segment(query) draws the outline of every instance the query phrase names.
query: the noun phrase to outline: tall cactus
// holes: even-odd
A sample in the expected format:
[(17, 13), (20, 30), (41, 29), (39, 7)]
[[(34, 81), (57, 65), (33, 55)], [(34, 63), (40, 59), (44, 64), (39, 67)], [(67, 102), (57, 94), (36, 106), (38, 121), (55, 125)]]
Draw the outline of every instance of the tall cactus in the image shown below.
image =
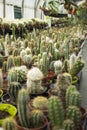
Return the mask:
[(14, 60), (13, 56), (9, 56), (7, 60), (7, 65), (8, 69), (9, 69), (14, 66)]
[(48, 101), (48, 111), (50, 120), (54, 129), (56, 130), (60, 129), (64, 120), (64, 113), (62, 104), (59, 98), (55, 96), (53, 96), (49, 98)]
[(8, 68), (7, 65), (7, 61), (4, 61), (2, 66), (2, 70), (3, 72), (7, 72)]
[(18, 97), (17, 106), (18, 110), (18, 114), (20, 122), (23, 127), (29, 128), (29, 123), (30, 125), (29, 118), (29, 108), (28, 104), (29, 100), (29, 96), (26, 90), (25, 89), (21, 89), (19, 92)]
[(68, 119), (66, 119), (65, 121), (64, 119), (63, 125), (63, 129), (66, 130), (75, 130), (74, 122), (72, 120)]
[(13, 56), (18, 56), (19, 55), (19, 51), (18, 48), (15, 48), (12, 53)]
[(16, 125), (16, 121), (11, 117), (4, 119), (3, 125), (2, 126), (3, 130), (17, 130)]
[(18, 82), (12, 82), (11, 84), (10, 82), (8, 89), (8, 93), (13, 100), (14, 101), (16, 101), (18, 96), (18, 93), (21, 88), (21, 84)]
[(66, 93), (66, 98), (65, 96), (66, 100), (66, 105), (69, 106), (70, 104), (70, 98), (72, 93), (77, 90), (76, 87), (77, 86), (71, 85), (67, 88)]
[(22, 58), (19, 56), (15, 56), (14, 59), (14, 65), (17, 66), (21, 66), (22, 64)]
[(76, 129), (78, 126), (81, 122), (81, 113), (80, 109), (76, 106), (69, 106), (66, 110), (66, 118), (68, 119), (70, 119), (74, 122)]

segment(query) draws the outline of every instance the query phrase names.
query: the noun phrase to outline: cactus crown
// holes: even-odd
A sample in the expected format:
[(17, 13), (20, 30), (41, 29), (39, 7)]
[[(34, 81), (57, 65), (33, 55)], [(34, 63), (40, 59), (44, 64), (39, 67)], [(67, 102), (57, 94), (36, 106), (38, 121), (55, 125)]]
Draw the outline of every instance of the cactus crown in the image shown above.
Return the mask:
[(66, 130), (75, 130), (74, 122), (72, 120), (68, 119), (66, 119), (65, 121), (64, 119), (63, 125), (63, 129)]
[(42, 96), (37, 96), (39, 97), (34, 98), (33, 103), (34, 108), (40, 109), (44, 110), (47, 109), (48, 105), (48, 99)]

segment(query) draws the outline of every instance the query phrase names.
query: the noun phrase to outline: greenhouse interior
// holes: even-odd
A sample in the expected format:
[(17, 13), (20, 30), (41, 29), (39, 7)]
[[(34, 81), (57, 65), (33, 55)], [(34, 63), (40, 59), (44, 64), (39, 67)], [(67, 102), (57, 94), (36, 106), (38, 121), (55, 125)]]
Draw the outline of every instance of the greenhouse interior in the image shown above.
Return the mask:
[(0, 0), (0, 130), (87, 130), (87, 0)]

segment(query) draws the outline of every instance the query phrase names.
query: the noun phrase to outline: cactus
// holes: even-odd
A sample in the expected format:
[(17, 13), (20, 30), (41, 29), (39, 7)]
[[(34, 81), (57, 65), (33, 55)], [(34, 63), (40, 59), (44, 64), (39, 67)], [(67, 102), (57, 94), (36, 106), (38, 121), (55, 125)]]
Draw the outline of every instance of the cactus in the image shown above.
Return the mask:
[(68, 73), (63, 73), (63, 75), (64, 75), (66, 80), (71, 84), (72, 84), (72, 76)]
[(63, 71), (68, 72), (69, 70), (69, 61), (66, 59), (64, 60)]
[(34, 104), (32, 104), (34, 108), (40, 109), (43, 110), (47, 110), (48, 106), (48, 99), (47, 98), (42, 96), (37, 96), (39, 97), (34, 98), (33, 103)]
[(8, 93), (14, 102), (15, 100), (16, 102), (18, 95), (18, 93), (21, 88), (21, 84), (18, 82), (12, 82), (11, 84), (10, 82), (8, 89)]
[(78, 59), (70, 70), (69, 72), (72, 76), (73, 77), (77, 75), (82, 69), (84, 66), (84, 62), (82, 60)]
[(54, 61), (55, 60), (59, 60), (60, 56), (60, 53), (58, 49), (54, 49), (53, 56)]
[(32, 57), (31, 55), (25, 55), (23, 59), (25, 64), (28, 66), (30, 66), (31, 65)]
[(7, 72), (8, 71), (7, 62), (8, 61), (4, 61), (3, 63), (2, 70), (3, 72)]
[(2, 126), (3, 130), (17, 130), (16, 125), (16, 121), (11, 117), (4, 119)]
[(78, 106), (78, 108), (81, 104), (81, 94), (77, 91), (73, 91), (75, 92), (72, 92), (70, 96), (70, 98), (69, 102), (70, 100), (69, 105), (72, 106), (70, 105)]
[(55, 61), (54, 65), (55, 71), (56, 76), (57, 75), (61, 73), (62, 71), (62, 63), (59, 59), (58, 61)]
[(48, 111), (50, 122), (51, 120), (52, 127), (56, 127), (57, 130), (60, 129), (64, 120), (64, 113), (62, 103), (59, 98), (55, 96), (51, 96), (48, 100)]
[(19, 50), (16, 48), (15, 47), (12, 53), (13, 56), (18, 56), (19, 54)]
[(71, 85), (67, 88), (66, 93), (66, 98), (65, 96), (66, 100), (66, 105), (69, 106), (70, 102), (70, 98), (72, 93), (75, 91), (77, 91), (76, 88), (76, 86), (72, 85)]
[(74, 122), (76, 129), (78, 126), (81, 122), (81, 114), (80, 109), (76, 106), (69, 106), (66, 110), (66, 119), (70, 119)]
[(65, 121), (64, 119), (63, 125), (63, 129), (66, 130), (75, 130), (74, 122), (72, 120), (68, 119), (66, 119)]
[(22, 58), (28, 53), (24, 50), (22, 50), (20, 53), (21, 58)]
[(0, 68), (0, 88), (3, 88), (3, 79), (2, 70)]
[(70, 70), (72, 68), (76, 61), (76, 55), (73, 53), (70, 57), (70, 62), (69, 60), (70, 64)]
[(17, 106), (18, 110), (18, 114), (21, 125), (22, 126), (28, 128), (29, 128), (30, 124), (29, 119), (29, 112), (30, 112), (28, 104), (29, 100), (29, 95), (25, 89), (21, 89), (18, 94)]
[(42, 120), (43, 120), (44, 115), (42, 111), (38, 110), (33, 110), (30, 114), (30, 127), (33, 128), (40, 128), (43, 124)]
[(15, 56), (14, 59), (14, 65), (17, 66), (21, 66), (22, 62), (22, 60), (20, 56)]
[(13, 82), (18, 81), (17, 71), (16, 70), (12, 68), (12, 70), (11, 68), (8, 72), (8, 81), (9, 83)]
[(14, 65), (14, 60), (13, 56), (9, 56), (7, 60), (7, 65), (8, 69), (12, 68)]

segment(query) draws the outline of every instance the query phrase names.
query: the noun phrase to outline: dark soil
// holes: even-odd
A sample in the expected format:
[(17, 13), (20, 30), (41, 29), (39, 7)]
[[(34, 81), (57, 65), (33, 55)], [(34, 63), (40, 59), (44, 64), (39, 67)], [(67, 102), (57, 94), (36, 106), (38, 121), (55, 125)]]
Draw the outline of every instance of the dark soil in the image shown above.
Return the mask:
[(8, 112), (0, 110), (0, 119), (3, 119), (11, 115), (8, 113)]

